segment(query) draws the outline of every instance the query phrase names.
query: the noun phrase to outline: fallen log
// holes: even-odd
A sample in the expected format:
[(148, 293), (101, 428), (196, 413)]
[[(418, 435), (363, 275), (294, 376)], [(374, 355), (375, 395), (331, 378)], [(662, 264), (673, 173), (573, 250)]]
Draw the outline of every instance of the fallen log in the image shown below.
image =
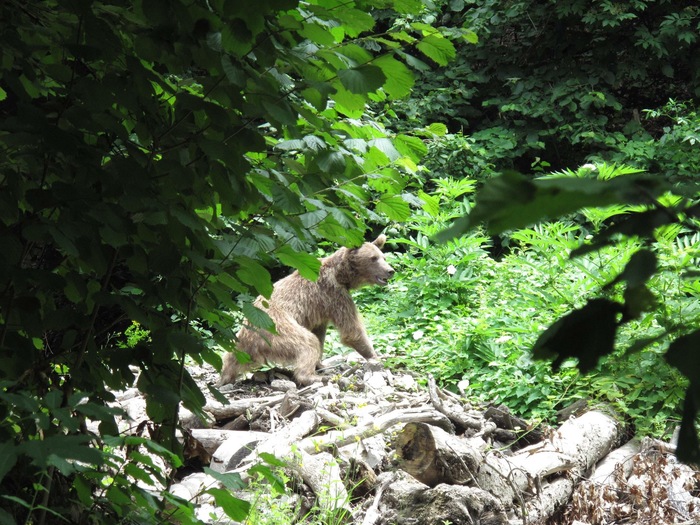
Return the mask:
[[(585, 473), (617, 444), (621, 433), (621, 425), (609, 415), (598, 411), (593, 411), (565, 422), (548, 441), (521, 450), (509, 457), (498, 457), (494, 454), (489, 455), (477, 476), (478, 485), (500, 498), (506, 508), (517, 502), (523, 519), (528, 523), (539, 523), (548, 518), (570, 499), (577, 482)], [(537, 495), (525, 502), (521, 495), (529, 491)], [(566, 477), (557, 476), (563, 472), (568, 472)]]
[(632, 439), (603, 458), (595, 467), (592, 473), (589, 477), (588, 482), (599, 485), (613, 483), (613, 476), (616, 470), (620, 469), (622, 474), (625, 479), (629, 477), (632, 472), (634, 456), (641, 450), (641, 441), (637, 439)]
[(433, 488), (440, 483), (457, 484), (467, 484), (475, 481), (475, 474), (483, 460), (483, 455), (471, 446), (468, 441), (451, 434), (440, 428), (419, 422), (406, 424), (396, 437), (395, 446), (398, 466), (419, 481)]
[(222, 443), (237, 431), (219, 429), (195, 428), (195, 429), (188, 430), (192, 437), (198, 441), (210, 454), (213, 454)]

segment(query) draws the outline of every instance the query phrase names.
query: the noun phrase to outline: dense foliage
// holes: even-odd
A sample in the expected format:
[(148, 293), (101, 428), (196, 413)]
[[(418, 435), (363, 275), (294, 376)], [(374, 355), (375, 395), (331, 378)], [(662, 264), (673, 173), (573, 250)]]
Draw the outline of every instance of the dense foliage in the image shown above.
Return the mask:
[[(251, 305), (251, 296), (271, 293), (270, 267), (275, 260), (298, 269), (312, 279), (320, 263), (307, 253), (317, 238), (351, 246), (362, 241), (366, 218), (400, 220), (408, 215), (409, 203), (401, 196), (425, 147), (417, 136), (390, 133), (365, 110), (369, 101), (387, 101), (407, 95), (414, 81), (406, 60), (445, 62), (455, 53), (452, 43), (437, 29), (419, 22), (373, 34), (372, 8), (395, 8), (405, 15), (421, 9), (421, 2), (372, 0), (358, 2), (263, 0), (252, 11), (246, 3), (217, 1), (53, 1), (47, 2), (4, 2), (0, 7), (2, 54), (0, 81), (0, 326), (0, 523), (45, 522), (65, 514), (75, 523), (130, 521), (196, 521), (190, 503), (152, 492), (169, 485), (168, 471), (157, 468), (140, 447), (162, 455), (171, 468), (178, 467), (177, 412), (180, 401), (197, 414), (205, 400), (185, 368), (185, 358), (220, 366), (219, 348), (230, 348), (240, 310), (256, 325), (270, 327), (270, 319)], [(132, 385), (135, 365), (139, 370), (137, 387), (147, 395), (150, 425), (135, 430), (144, 438), (119, 438), (109, 393)], [(235, 519), (245, 512), (246, 505), (220, 491), (215, 498)], [(118, 335), (134, 322), (149, 335), (127, 342)]]
[(435, 2), (435, 8), (425, 14), (426, 20), (456, 27), (463, 25), (478, 33), (479, 45), (459, 46), (454, 62), (440, 72), (428, 71), (418, 79), (412, 100), (394, 105), (401, 122), (444, 122), (452, 133), (464, 132), (468, 139), (471, 163), (483, 165), (485, 160), (498, 168), (528, 169), (539, 157), (558, 169), (581, 165), (592, 158), (632, 163), (635, 167), (661, 171), (670, 176), (695, 177), (694, 164), (678, 162), (679, 148), (687, 153), (693, 144), (682, 144), (677, 134), (670, 140), (654, 142), (668, 132), (669, 117), (679, 116), (675, 110), (649, 115), (645, 110), (661, 110), (671, 98), (679, 103), (700, 97), (700, 81), (696, 50), (700, 40), (700, 7), (696, 2), (655, 0), (594, 1), (519, 0), (506, 2), (457, 0)]
[[(435, 281), (448, 287), (432, 295), (444, 301), (463, 273), (476, 268), (477, 283), (463, 282), (457, 306), (468, 305), (456, 315), (468, 322), (449, 324), (437, 346), (455, 348), (463, 339), (472, 351), (433, 364), (438, 375), (486, 379), (490, 391), (527, 413), (551, 413), (552, 406), (573, 396), (613, 400), (628, 414), (645, 416), (636, 420), (643, 430), (667, 431), (679, 413), (680, 391), (691, 381), (685, 400), (681, 453), (687, 460), (698, 461), (698, 445), (693, 428), (698, 405), (693, 346), (697, 327), (697, 182), (699, 121), (694, 106), (700, 92), (695, 53), (700, 35), (700, 11), (696, 3), (655, 1), (525, 2), (436, 2), (423, 19), (453, 26), (466, 25), (480, 36), (476, 46), (460, 46), (450, 67), (422, 74), (409, 100), (392, 105), (397, 125), (437, 121), (445, 124), (451, 133), (431, 144), (425, 163), (434, 178), (467, 178), (480, 188), (476, 200), (468, 199), (444, 238), (476, 229), (470, 246), (499, 259), (459, 265), (461, 239), (446, 248), (457, 256), (448, 263), (431, 257), (438, 249), (416, 234), (407, 244), (410, 252), (421, 252), (420, 268), (431, 271)], [(607, 361), (608, 378), (569, 381), (571, 373), (553, 377), (522, 352), (534, 346), (537, 357), (555, 357), (555, 364), (569, 366), (564, 357), (577, 356), (582, 370), (601, 372), (597, 358), (612, 352), (614, 338), (630, 359)], [(595, 168), (607, 160), (647, 170), (649, 174), (633, 176), (634, 169)], [(667, 356), (688, 378), (680, 380), (661, 357), (677, 336)], [(573, 168), (532, 181), (553, 168)], [(483, 374), (482, 361), (501, 365)], [(559, 217), (564, 221), (531, 226), (538, 221)], [(514, 168), (533, 175), (497, 174)], [(529, 369), (529, 381), (510, 381)], [(449, 263), (458, 270), (451, 277), (444, 273)], [(513, 346), (502, 341), (522, 332)], [(538, 341), (531, 336), (551, 325)], [(492, 245), (475, 239), (490, 235)], [(593, 162), (588, 170), (574, 167)], [(539, 286), (536, 275), (548, 284)], [(600, 298), (587, 303), (593, 293)]]
[[(690, 1), (558, 2), (421, 2), (417, 0), (261, 0), (252, 10), (243, 2), (12, 0), (0, 4), (0, 485), (0, 524), (41, 523), (198, 522), (193, 505), (166, 492), (173, 472), (183, 461), (176, 435), (179, 403), (198, 414), (204, 399), (185, 367), (186, 358), (221, 366), (220, 351), (230, 348), (241, 315), (260, 327), (272, 327), (269, 317), (252, 306), (252, 297), (271, 293), (272, 272), (286, 265), (313, 279), (320, 263), (310, 253), (318, 242), (357, 246), (368, 229), (388, 228), (398, 248), (393, 261), (401, 271), (386, 303), (367, 301), (364, 308), (393, 324), (374, 323), (379, 349), (393, 359), (434, 372), (447, 384), (469, 379), (471, 395), (512, 401), (521, 413), (542, 417), (575, 394), (574, 384), (600, 391), (634, 416), (651, 407), (664, 410), (647, 427), (657, 427), (688, 385), (670, 367), (659, 367), (665, 334), (680, 335), (667, 355), (690, 379), (684, 423), (686, 450), (693, 450), (693, 422), (698, 405), (697, 326), (697, 191), (691, 187), (698, 166), (697, 67), (698, 7)], [(556, 376), (523, 353), (550, 324), (539, 344), (581, 331), (568, 311), (584, 308), (590, 294), (600, 294), (604, 319), (631, 348), (641, 334), (655, 344), (632, 356), (646, 371), (630, 378), (626, 365), (589, 363), (595, 374), (582, 379), (565, 360)], [(587, 171), (566, 171), (566, 180), (495, 174), (508, 166), (538, 172), (596, 161), (601, 174), (611, 171), (600, 160), (616, 161), (651, 170), (653, 177), (602, 182)], [(147, 395), (149, 421), (126, 436), (115, 423), (111, 392), (129, 387), (138, 376), (136, 386)], [(251, 509), (224, 489), (210, 492), (233, 519), (243, 519)], [(656, 379), (666, 382), (668, 395), (652, 399), (645, 389)], [(457, 237), (438, 245), (434, 237), (455, 220)], [(569, 262), (569, 254), (591, 235), (592, 247)], [(529, 227), (530, 222), (563, 214), (567, 219)], [(236, 476), (222, 476), (226, 488), (238, 487)], [(471, 228), (485, 219), (492, 231)], [(619, 307), (631, 318), (618, 323)]]

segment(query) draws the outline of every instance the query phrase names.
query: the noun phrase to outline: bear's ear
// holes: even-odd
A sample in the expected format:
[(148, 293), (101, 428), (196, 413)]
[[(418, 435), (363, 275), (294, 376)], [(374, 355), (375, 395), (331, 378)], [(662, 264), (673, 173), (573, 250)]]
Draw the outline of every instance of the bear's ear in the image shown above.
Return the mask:
[(382, 234), (381, 234), (371, 243), (373, 244), (379, 248), (382, 249), (386, 241), (386, 235)]

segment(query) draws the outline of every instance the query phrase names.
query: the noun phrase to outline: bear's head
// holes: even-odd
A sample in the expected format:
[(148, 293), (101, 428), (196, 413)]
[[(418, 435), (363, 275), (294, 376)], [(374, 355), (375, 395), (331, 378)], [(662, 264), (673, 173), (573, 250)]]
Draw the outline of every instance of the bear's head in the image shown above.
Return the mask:
[(386, 236), (382, 234), (377, 237), (373, 242), (365, 242), (362, 246), (347, 251), (347, 255), (350, 273), (349, 288), (356, 288), (365, 285), (386, 285), (388, 281), (394, 274), (394, 269), (386, 262), (385, 257), (381, 250), (386, 241)]

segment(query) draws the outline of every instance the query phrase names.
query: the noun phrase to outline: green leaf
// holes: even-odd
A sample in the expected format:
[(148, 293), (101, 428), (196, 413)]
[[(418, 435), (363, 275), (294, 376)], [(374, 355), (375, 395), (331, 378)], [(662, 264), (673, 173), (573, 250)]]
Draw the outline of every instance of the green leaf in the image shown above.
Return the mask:
[(429, 195), (423, 191), (419, 189), (418, 196), (423, 203), (422, 208), (427, 213), (432, 217), (437, 217), (440, 211), (439, 197)]
[(415, 14), (420, 13), (424, 6), (423, 2), (420, 0), (394, 0), (392, 3), (393, 7), (398, 13), (407, 14)]
[(267, 331), (274, 332), (275, 330), (275, 323), (266, 312), (256, 307), (250, 303), (244, 303), (242, 307), (243, 313), (252, 326), (260, 328)]
[(372, 30), (375, 24), (375, 20), (371, 13), (357, 9), (344, 7), (346, 8), (341, 9), (335, 8), (335, 12), (337, 16), (342, 28), (349, 37), (355, 38), (364, 32)]
[(605, 299), (599, 298), (590, 300), (583, 308), (571, 312), (557, 321), (541, 334), (533, 347), (533, 355), (538, 359), (553, 359), (552, 367), (557, 370), (567, 358), (577, 358), (579, 369), (584, 373), (588, 372), (595, 367), (600, 357), (610, 354), (614, 349), (614, 343), (618, 325), (618, 315), (622, 312), (622, 307), (619, 303)]
[(448, 40), (440, 36), (434, 34), (430, 34), (419, 41), (415, 46), (425, 55), (441, 66), (446, 66), (456, 55), (456, 51), (453, 44)]
[(239, 264), (240, 268), (235, 274), (245, 283), (253, 286), (258, 293), (268, 298), (270, 297), (273, 288), (271, 275), (268, 270), (261, 265), (256, 261), (247, 257), (238, 257), (234, 260)]
[(374, 65), (364, 65), (349, 69), (342, 69), (338, 71), (338, 77), (346, 89), (353, 94), (365, 94), (376, 91), (383, 86), (387, 79), (382, 69)]
[(272, 454), (263, 452), (259, 453), (259, 457), (268, 464), (274, 466), (282, 468), (286, 468), (288, 466), (287, 462), (279, 459)]
[(409, 95), (414, 84), (415, 80), (413, 75), (405, 64), (388, 55), (384, 55), (375, 60), (373, 64), (380, 68), (385, 76), (386, 80), (382, 87), (390, 97), (397, 99), (405, 97)]
[(242, 479), (239, 473), (234, 472), (222, 473), (215, 471), (208, 467), (204, 467), (203, 471), (217, 480), (226, 488), (233, 491), (242, 489), (246, 487), (246, 483)]
[(0, 102), (6, 99), (7, 97), (7, 93), (4, 89), (0, 88)]
[(98, 465), (102, 464), (104, 459), (102, 453), (91, 446), (87, 436), (73, 435), (57, 435), (55, 436), (47, 436), (44, 440), (28, 441), (24, 442), (21, 446), (22, 451), (32, 458), (34, 464), (41, 468), (46, 466), (53, 465), (67, 475), (72, 474), (75, 469), (74, 463), (67, 463), (66, 459), (79, 461), (89, 464)]
[(228, 490), (216, 488), (209, 488), (206, 492), (214, 497), (217, 506), (223, 509), (227, 516), (233, 520), (243, 522), (247, 517), (250, 511), (251, 505), (247, 501), (234, 497)]
[(311, 23), (304, 23), (302, 28), (299, 32), (300, 35), (314, 42), (323, 46), (331, 46), (335, 44), (336, 40), (333, 34), (327, 29), (319, 24), (313, 22)]
[(408, 203), (401, 196), (382, 196), (382, 197), (376, 206), (376, 211), (387, 216), (390, 220), (399, 222), (407, 220), (411, 216), (411, 211)]
[(17, 461), (17, 446), (13, 443), (8, 441), (0, 443), (0, 482), (4, 477), (10, 471)]
[(318, 278), (318, 274), (321, 264), (320, 260), (316, 257), (307, 253), (298, 252), (287, 246), (281, 246), (276, 254), (279, 260), (286, 265), (297, 269), (302, 277), (314, 281)]
[(417, 163), (426, 155), (428, 150), (426, 145), (420, 138), (401, 134), (398, 134), (394, 140), (394, 144), (397, 150), (404, 155), (410, 158)]
[(448, 129), (446, 125), (441, 123), (432, 123), (426, 127), (426, 130), (436, 136), (444, 136), (448, 133)]
[(1, 508), (0, 509), (0, 525), (17, 525), (17, 524), (13, 517), (5, 510)]
[(351, 118), (360, 118), (364, 112), (366, 102), (367, 102), (365, 97), (361, 95), (352, 93), (341, 84), (339, 86), (336, 82), (335, 86), (336, 88), (336, 92), (330, 96), (336, 103), (335, 109)]
[(268, 466), (262, 465), (255, 465), (247, 471), (250, 475), (257, 474), (261, 475), (270, 485), (274, 493), (279, 494), (283, 494), (285, 491), (285, 487), (284, 483)]

